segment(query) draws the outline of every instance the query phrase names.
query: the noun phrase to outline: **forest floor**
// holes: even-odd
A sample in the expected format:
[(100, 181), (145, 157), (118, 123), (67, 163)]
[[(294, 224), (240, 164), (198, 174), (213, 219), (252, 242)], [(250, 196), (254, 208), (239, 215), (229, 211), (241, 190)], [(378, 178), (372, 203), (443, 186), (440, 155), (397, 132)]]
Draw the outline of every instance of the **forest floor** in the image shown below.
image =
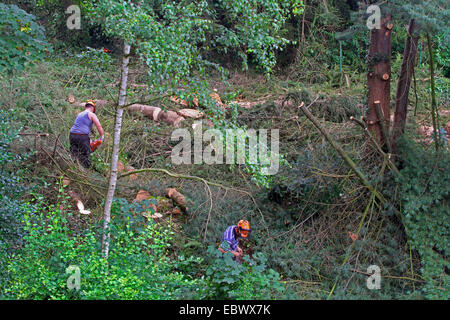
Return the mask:
[[(351, 157), (355, 159), (367, 175), (376, 178), (384, 172), (385, 168), (377, 153), (367, 140), (362, 129), (348, 119), (351, 115), (357, 117), (365, 114), (365, 74), (353, 74), (320, 83), (297, 81), (290, 71), (287, 76), (278, 75), (268, 80), (258, 74), (234, 72), (227, 85), (218, 80), (212, 80), (211, 85), (224, 103), (238, 102), (238, 107), (225, 110), (225, 118), (243, 127), (258, 129), (278, 129), (280, 133), (280, 152), (286, 160), (279, 173), (268, 180), (268, 187), (258, 186), (256, 172), (242, 166), (214, 165), (173, 165), (169, 159), (174, 142), (169, 140), (174, 127), (132, 112), (124, 113), (120, 160), (123, 171), (152, 168), (153, 172), (138, 173), (119, 180), (116, 196), (130, 202), (155, 199), (148, 217), (172, 226), (179, 236), (174, 251), (200, 255), (205, 246), (217, 244), (225, 228), (243, 218), (250, 219), (252, 226), (252, 237), (242, 244), (248, 252), (260, 251), (268, 256), (268, 265), (282, 274), (284, 283), (294, 289), (302, 298), (321, 298), (328, 294), (337, 274), (343, 277), (333, 293), (350, 297), (364, 292), (369, 297), (381, 297), (379, 292), (365, 290), (366, 267), (373, 264), (382, 265), (390, 281), (382, 295), (393, 289), (400, 298), (415, 297), (414, 285), (422, 281), (418, 275), (420, 264), (418, 254), (411, 254), (403, 228), (395, 216), (387, 216), (345, 163), (313, 126), (298, 110), (297, 105), (303, 100)], [(102, 203), (107, 187), (114, 120), (114, 102), (117, 97), (117, 89), (109, 85), (117, 82), (118, 76), (115, 64), (96, 71), (72, 58), (65, 58), (58, 61), (40, 63), (26, 73), (10, 78), (0, 78), (1, 104), (7, 108), (16, 110), (18, 119), (24, 124), (21, 141), (13, 146), (17, 153), (32, 153), (23, 165), (29, 185), (52, 203), (58, 203), (56, 191), (62, 183), (73, 199), (80, 199), (90, 215), (74, 215), (71, 222), (75, 230), (102, 219)], [(104, 144), (91, 155), (92, 168), (87, 171), (72, 161), (69, 152), (68, 132), (76, 115), (82, 108), (73, 106), (66, 100), (71, 95), (78, 101), (93, 99), (110, 101), (96, 111), (106, 133)], [(417, 97), (411, 89), (410, 116), (408, 134), (429, 148), (431, 120), (427, 110), (428, 100), (427, 85), (417, 85)], [(155, 97), (143, 87), (145, 76), (136, 65), (131, 71), (130, 83), (129, 100), (151, 100)], [(185, 213), (179, 204), (165, 197), (167, 188), (174, 188), (184, 195), (189, 210)], [(175, 111), (187, 107), (168, 99), (157, 99), (150, 105)], [(441, 95), (440, 122), (444, 127), (450, 120), (450, 113), (445, 108), (446, 97)], [(421, 69), (417, 75), (418, 84), (424, 82), (427, 72)], [(195, 120), (186, 118), (179, 126), (190, 128)], [(344, 273), (339, 273), (344, 263), (348, 265)]]

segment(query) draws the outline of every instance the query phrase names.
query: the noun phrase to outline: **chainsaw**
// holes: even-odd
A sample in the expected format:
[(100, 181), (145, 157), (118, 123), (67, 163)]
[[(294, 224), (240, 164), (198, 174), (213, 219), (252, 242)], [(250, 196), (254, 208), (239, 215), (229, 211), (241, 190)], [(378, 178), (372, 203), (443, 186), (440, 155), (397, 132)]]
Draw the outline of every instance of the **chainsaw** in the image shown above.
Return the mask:
[(101, 145), (102, 141), (101, 139), (96, 139), (98, 140), (92, 141), (90, 143), (91, 152), (93, 152)]

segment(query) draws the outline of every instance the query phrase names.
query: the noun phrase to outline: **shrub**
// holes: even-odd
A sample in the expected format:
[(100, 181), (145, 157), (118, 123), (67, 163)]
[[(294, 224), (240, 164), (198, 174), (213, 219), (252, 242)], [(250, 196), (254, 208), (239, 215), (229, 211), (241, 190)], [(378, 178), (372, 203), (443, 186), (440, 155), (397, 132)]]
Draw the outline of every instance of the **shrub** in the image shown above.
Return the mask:
[(430, 150), (425, 151), (416, 144), (403, 139), (400, 144), (405, 167), (401, 170), (402, 176), (400, 180), (402, 200), (402, 218), (410, 244), (420, 255), (422, 267), (421, 272), (427, 284), (422, 288), (426, 298), (433, 299), (450, 299), (450, 287), (448, 271), (450, 266), (448, 259), (450, 249), (448, 236), (450, 225), (450, 212), (448, 203), (450, 192), (448, 181), (450, 181), (450, 158), (447, 151), (437, 153)]
[(27, 13), (15, 5), (6, 5), (0, 3), (0, 71), (4, 70), (23, 69), (26, 64), (32, 63), (43, 58), (45, 51), (52, 49), (45, 40), (44, 28), (37, 24), (35, 16)]
[[(172, 235), (170, 231), (151, 221), (140, 231), (135, 231), (129, 226), (118, 225), (111, 237), (111, 245), (108, 260), (103, 259), (97, 234), (93, 226), (78, 234), (74, 234), (58, 204), (48, 206), (40, 201), (36, 212), (29, 210), (30, 204), (25, 204), (24, 227), (27, 232), (24, 246), (12, 255), (7, 264), (9, 280), (5, 288), (6, 297), (14, 299), (178, 299), (188, 296), (195, 298), (203, 297), (203, 279), (195, 279), (175, 270), (178, 266), (177, 261), (168, 257), (168, 252)], [(65, 270), (72, 264), (80, 269), (80, 290), (72, 290), (68, 288), (68, 280), (70, 276)], [(188, 263), (198, 262), (194, 259), (188, 259)]]
[(283, 286), (280, 282), (280, 275), (272, 269), (267, 269), (265, 256), (261, 254), (255, 254), (255, 260), (250, 260), (249, 256), (245, 256), (242, 265), (233, 260), (231, 254), (226, 254), (222, 255), (214, 246), (208, 246), (208, 253), (212, 259), (209, 267), (206, 273), (209, 277), (210, 298), (217, 299), (256, 300), (267, 299), (280, 299), (285, 291)]
[(20, 175), (20, 170), (15, 170), (13, 164), (17, 164), (21, 162), (22, 157), (18, 155), (14, 155), (10, 150), (10, 146), (13, 141), (18, 138), (19, 127), (14, 124), (16, 120), (12, 113), (8, 111), (0, 110), (0, 298), (3, 293), (3, 283), (6, 279), (6, 260), (12, 249), (16, 246), (21, 244), (24, 233), (23, 229), (20, 224), (20, 218), (23, 212), (20, 197), (26, 188), (20, 185), (21, 180)]

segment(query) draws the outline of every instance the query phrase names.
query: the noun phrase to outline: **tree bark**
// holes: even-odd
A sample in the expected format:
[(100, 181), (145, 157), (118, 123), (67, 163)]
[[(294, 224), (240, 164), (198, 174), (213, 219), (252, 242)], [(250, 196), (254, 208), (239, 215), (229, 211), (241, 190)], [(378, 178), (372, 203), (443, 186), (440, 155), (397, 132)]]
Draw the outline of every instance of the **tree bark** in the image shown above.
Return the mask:
[[(385, 144), (382, 133), (382, 129), (380, 121), (385, 121), (386, 126), (389, 122), (390, 114), (390, 96), (391, 60), (391, 37), (393, 25), (390, 14), (381, 20), (381, 28), (372, 30), (371, 33), (371, 39), (369, 52), (368, 71), (367, 75), (369, 92), (368, 103), (367, 125), (370, 132), (374, 132), (381, 146)], [(377, 115), (377, 103), (381, 108), (383, 119), (379, 119)]]
[(130, 49), (130, 45), (124, 42), (123, 57), (121, 75), (121, 82), (119, 94), (118, 103), (116, 110), (116, 114), (114, 134), (113, 146), (109, 184), (108, 191), (105, 201), (104, 214), (104, 231), (102, 245), (102, 249), (105, 259), (108, 259), (109, 249), (109, 242), (110, 236), (109, 225), (111, 218), (111, 208), (116, 187), (118, 171), (118, 158), (120, 150), (120, 137), (122, 121), (123, 107), (125, 105), (128, 74), (128, 69)]
[(396, 97), (396, 104), (394, 118), (392, 137), (392, 143), (393, 153), (397, 153), (397, 139), (403, 134), (405, 130), (407, 114), (408, 98), (412, 78), (414, 71), (418, 45), (420, 25), (412, 19), (409, 21), (408, 33), (405, 41), (405, 45), (400, 75), (397, 86)]
[(436, 98), (435, 82), (434, 75), (434, 60), (433, 45), (431, 37), (429, 33), (427, 33), (427, 39), (429, 55), (430, 59), (429, 63), (430, 75), (431, 97), (431, 112), (433, 128), (433, 133), (436, 151), (440, 150), (439, 149), (440, 140), (438, 138), (438, 114)]

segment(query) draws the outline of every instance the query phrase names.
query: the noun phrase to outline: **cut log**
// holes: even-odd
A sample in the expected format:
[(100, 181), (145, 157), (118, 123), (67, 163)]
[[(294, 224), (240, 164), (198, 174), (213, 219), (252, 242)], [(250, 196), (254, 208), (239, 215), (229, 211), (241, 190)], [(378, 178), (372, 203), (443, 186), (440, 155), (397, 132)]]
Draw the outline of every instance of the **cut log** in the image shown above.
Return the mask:
[(180, 193), (174, 188), (167, 188), (166, 191), (166, 196), (171, 199), (185, 212), (187, 211), (186, 202), (184, 195)]
[(177, 110), (177, 114), (185, 118), (189, 118), (198, 119), (202, 118), (206, 115), (204, 113), (194, 109), (182, 109), (178, 111)]
[(159, 121), (162, 114), (162, 112), (161, 108), (146, 105), (138, 104), (132, 104), (134, 105), (130, 105), (127, 109), (133, 111), (139, 112), (146, 116), (151, 118), (155, 121)]
[[(80, 102), (76, 101), (75, 97), (71, 95), (66, 99), (71, 105), (84, 108), (85, 106), (85, 102)], [(110, 103), (109, 101), (100, 99), (98, 100), (94, 100), (95, 102), (96, 108), (101, 107), (99, 108), (104, 107)]]
[(161, 118), (160, 116), (161, 121), (163, 121), (174, 126), (175, 127), (179, 127), (180, 124), (185, 118), (177, 114), (177, 112), (171, 111), (167, 111), (162, 113)]

